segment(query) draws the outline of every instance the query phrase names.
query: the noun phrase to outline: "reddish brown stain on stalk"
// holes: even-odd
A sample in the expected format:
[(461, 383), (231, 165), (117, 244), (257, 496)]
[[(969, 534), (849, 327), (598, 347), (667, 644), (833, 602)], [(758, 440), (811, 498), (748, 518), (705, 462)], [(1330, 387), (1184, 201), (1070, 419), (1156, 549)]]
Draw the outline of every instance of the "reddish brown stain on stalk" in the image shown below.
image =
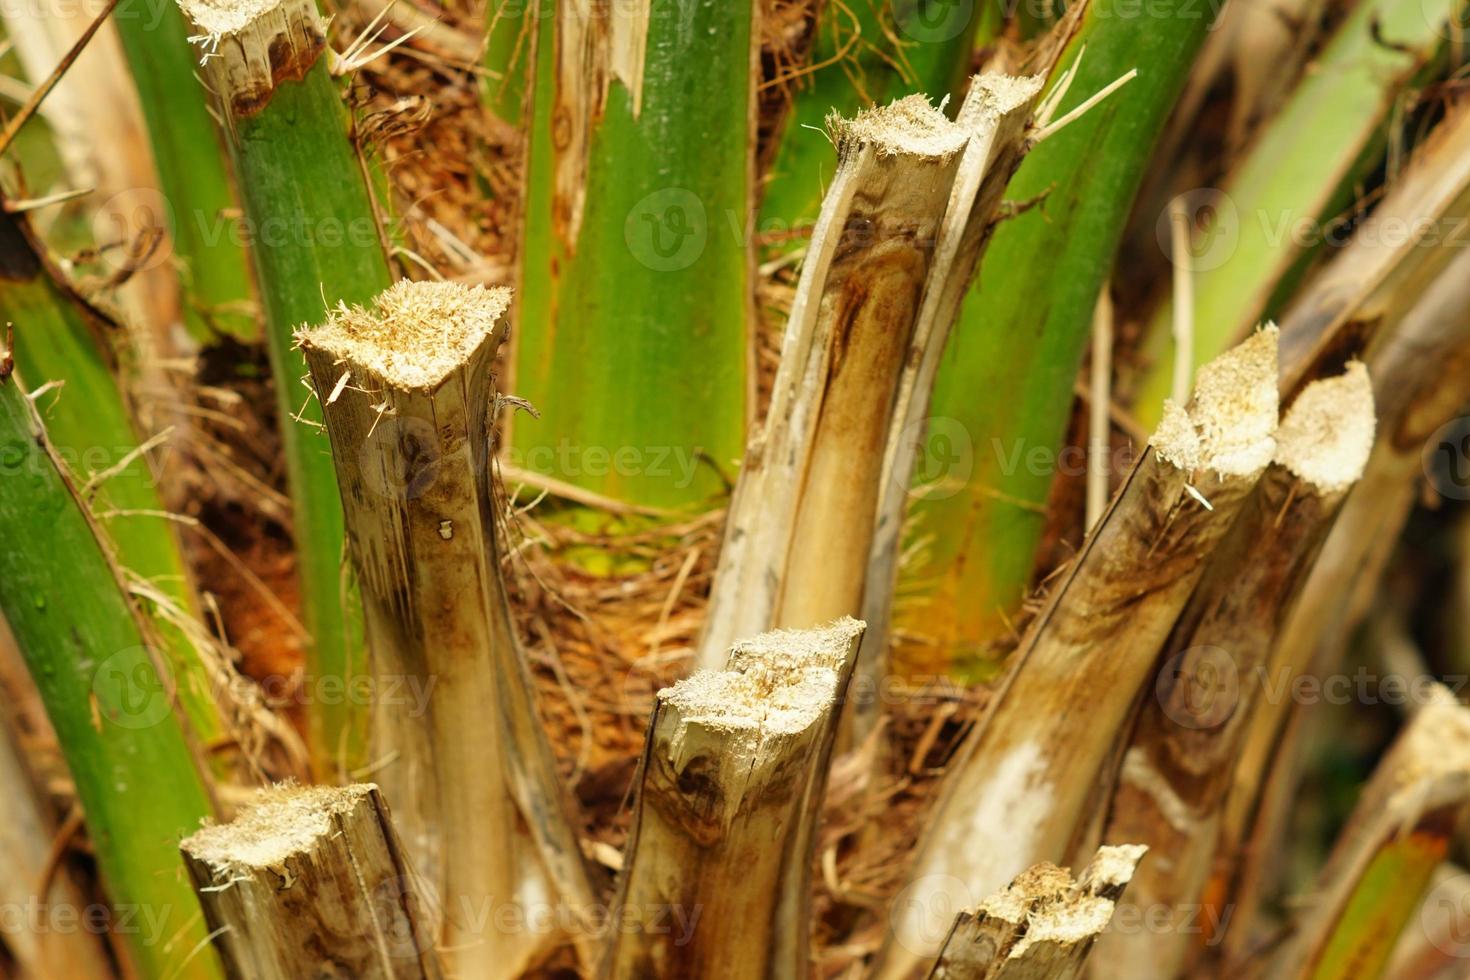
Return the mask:
[(234, 94), (231, 99), (231, 110), (236, 118), (248, 118), (259, 113), (268, 105), (276, 90), (282, 84), (302, 81), (317, 62), (325, 46), (325, 38), (308, 25), (302, 25), (300, 37), (278, 36), (272, 39), (267, 50), (271, 71), (271, 80), (268, 86), (256, 86)]
[(872, 223), (861, 218), (849, 223), (846, 235), (862, 241), (842, 259), (846, 275), (831, 302), (831, 326), (825, 382), (802, 497), (785, 574), (787, 581), (821, 584), (783, 596), (774, 614), (777, 625), (804, 628), (860, 612), (866, 566), (881, 489), (881, 469), (894, 394), (914, 326), (929, 256), (908, 232), (871, 243)]

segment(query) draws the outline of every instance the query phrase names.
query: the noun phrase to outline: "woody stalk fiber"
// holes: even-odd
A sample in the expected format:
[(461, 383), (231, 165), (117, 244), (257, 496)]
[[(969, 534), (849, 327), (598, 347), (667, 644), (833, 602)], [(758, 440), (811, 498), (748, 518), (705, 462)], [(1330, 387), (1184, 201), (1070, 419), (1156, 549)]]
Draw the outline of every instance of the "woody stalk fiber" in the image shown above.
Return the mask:
[(378, 787), (360, 784), (342, 788), (281, 786), (258, 791), (230, 823), (209, 825), (184, 840), (180, 848), (217, 949), (229, 976), (242, 980), (294, 980), (301, 977), (351, 976), (357, 980), (442, 980), (430, 921)]
[(808, 947), (810, 876), (814, 830), (820, 814), (837, 715), (863, 632), (862, 624), (848, 618), (818, 629), (773, 631), (735, 644), (723, 671), (700, 671), (659, 693), (641, 764), (636, 807), (613, 922), (639, 921), (653, 910), (673, 908), (687, 920), (698, 914), (691, 934), (682, 938), (659, 929), (620, 929), (612, 939), (600, 976), (622, 980), (699, 977), (727, 980), (799, 980), (810, 975)]
[(1277, 330), (1270, 325), (1203, 369), (1188, 409), (1174, 405), (1064, 578), (1058, 583), (1015, 656), (1015, 665), (988, 714), (962, 746), (910, 874), (914, 899), (898, 908), (876, 975), (882, 979), (904, 977), (935, 952), (942, 933), (930, 892), (954, 877), (975, 895), (996, 891), (1033, 863), (1062, 861), (1081, 848), (1091, 825), (1087, 809), (1099, 771), (1116, 751), (1119, 732), (1159, 650), (1212, 553), (1275, 452), (1277, 416)]
[(505, 336), (510, 290), (403, 281), (381, 294), (371, 308), (337, 308), (323, 325), (298, 333), (332, 444), (351, 556), (359, 577), (373, 671), (382, 683), (407, 678), (431, 693), (421, 713), (378, 699), (372, 725), (376, 776), (395, 811), (414, 865), (431, 882), (444, 910), (443, 939), (452, 972), (479, 977), (512, 977), (558, 936), (529, 930), (475, 929), (493, 903), (517, 902), (529, 910), (560, 902), (585, 910), (591, 894), (550, 751), (536, 714), (531, 680), (511, 621), (502, 580), (490, 468), (495, 384), (492, 361)]
[[(1193, 907), (1201, 900), (1217, 851), (1225, 800), (1241, 753), (1275, 635), (1305, 581), (1338, 508), (1362, 472), (1374, 440), (1373, 392), (1364, 365), (1355, 362), (1344, 375), (1309, 384), (1286, 414), (1277, 435), (1277, 454), (1213, 560), (1165, 646), (1166, 660), (1154, 689), (1147, 692), (1123, 762), (1104, 838), (1112, 843), (1142, 842), (1157, 855), (1135, 875), (1132, 896), (1143, 907)], [(1193, 937), (1181, 929), (1110, 932), (1101, 942), (1093, 960), (1104, 972), (1121, 970), (1140, 979), (1168, 980), (1180, 974)]]
[(1075, 980), (1082, 971), (1098, 938), (1105, 935), (1118, 903), (1148, 849), (1141, 845), (1102, 847), (1076, 881), (1067, 870), (1045, 862), (1023, 872), (1005, 890), (984, 900), (977, 908), (960, 912), (944, 943), (928, 980)]

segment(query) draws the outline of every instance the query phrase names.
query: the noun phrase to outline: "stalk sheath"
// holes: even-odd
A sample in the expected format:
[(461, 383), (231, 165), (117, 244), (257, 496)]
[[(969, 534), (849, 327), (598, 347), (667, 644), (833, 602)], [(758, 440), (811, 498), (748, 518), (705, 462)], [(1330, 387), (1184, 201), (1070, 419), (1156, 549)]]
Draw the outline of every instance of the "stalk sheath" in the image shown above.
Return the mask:
[[(292, 351), (292, 334), (301, 325), (319, 323), (337, 302), (364, 303), (391, 284), (392, 276), (364, 171), (353, 141), (351, 119), (330, 73), (323, 24), (312, 0), (209, 4), (199, 0), (180, 0), (200, 37), (207, 80), (217, 95), (239, 178), (246, 217), (254, 233), (252, 248), (260, 288), (293, 509), (293, 525), (305, 625), (311, 635), (306, 670), (313, 678), (339, 680), (348, 689), (365, 671), (358, 599), (342, 568), (344, 532), (334, 469), (320, 432), (320, 407), (302, 391), (300, 361)], [(331, 706), (314, 702), (309, 718), (312, 759), (322, 776), (352, 770), (365, 762), (365, 715), (349, 698)]]
[(1313, 889), (1313, 901), (1296, 923), (1292, 937), (1271, 968), (1271, 975), (1296, 980), (1346, 980), (1383, 974), (1396, 939), (1417, 911), (1435, 870), (1444, 861), (1470, 800), (1470, 712), (1446, 689), (1436, 686), (1434, 699), (1417, 713), (1373, 772)]
[[(19, 693), (6, 684), (7, 703), (0, 707), (0, 818), (0, 860), (8, 872), (0, 884), (0, 902), (16, 910), (38, 900), (52, 907), (80, 908), (86, 901), (78, 880), (69, 867), (49, 868), (49, 857), (57, 832), (53, 803), (22, 740), (21, 716), (25, 713), (7, 700)], [(101, 937), (67, 934), (56, 930), (17, 928), (12, 924), (5, 929), (5, 947), (22, 977), (107, 977), (110, 967)], [(0, 656), (9, 675), (12, 660), (16, 661), (16, 676), (25, 676), (7, 630), (0, 621)], [(36, 700), (34, 689), (25, 691), (26, 700)], [(45, 880), (45, 888), (36, 885)]]
[[(1426, 446), (1439, 453), (1444, 443), (1429, 441), (1463, 410), (1465, 386), (1470, 385), (1470, 323), (1463, 314), (1470, 297), (1470, 257), (1462, 252), (1415, 306), (1385, 332), (1376, 334), (1363, 356), (1373, 382), (1378, 423), (1374, 446), (1359, 483), (1342, 507), (1300, 595), (1273, 642), (1269, 670), (1274, 684), (1293, 683), (1302, 675), (1326, 675), (1372, 597), (1419, 492)], [(1272, 876), (1281, 831), (1295, 795), (1294, 720), (1304, 709), (1289, 699), (1263, 701), (1251, 719), (1242, 757), (1223, 820), (1221, 853), (1235, 856), (1222, 862), (1209, 888), (1235, 907), (1230, 930), (1217, 950), (1228, 962), (1246, 954), (1264, 882)], [(1322, 348), (1329, 364), (1344, 345), (1353, 350), (1352, 329), (1347, 336)], [(1357, 319), (1349, 315), (1343, 322), (1350, 327)]]
[(218, 129), (210, 114), (206, 92), (196, 83), (196, 65), (185, 42), (187, 32), (181, 12), (171, 3), (148, 3), (143, 0), (122, 0), (112, 15), (145, 118), (160, 187), (169, 209), (171, 239), (183, 288), (185, 323), (198, 340), (206, 340), (218, 331), (245, 338), (259, 335), (247, 253), (231, 230), (229, 215), (239, 204)]
[[(1263, 316), (1276, 316), (1270, 298), (1293, 265), (1313, 244), (1334, 233), (1334, 210), (1350, 202), (1351, 182), (1373, 161), (1384, 140), (1380, 131), (1405, 89), (1445, 44), (1465, 8), (1463, 0), (1370, 0), (1353, 8), (1286, 103), (1259, 136), (1225, 183), (1214, 220), (1207, 224), (1187, 260), (1194, 280), (1194, 337), (1192, 370), (1232, 344)], [(1173, 360), (1168, 347), (1171, 310), (1166, 303), (1146, 331), (1144, 349), (1149, 365), (1134, 397), (1134, 412), (1144, 425), (1154, 424), (1169, 391)]]
[(46, 437), (39, 418), (14, 376), (0, 378), (0, 585), (0, 607), (39, 690), (74, 782), (110, 901), (117, 910), (133, 909), (163, 917), (171, 943), (147, 943), (141, 930), (128, 934), (121, 946), (139, 975), (205, 979), (219, 977), (218, 963), (208, 949), (192, 952), (206, 940), (196, 901), (181, 876), (174, 841), (212, 811), (212, 803), (194, 755), (174, 711), (174, 698), (159, 676), (155, 646), (123, 588), (116, 569), (71, 478)]
[(629, 503), (664, 508), (700, 508), (725, 493), (725, 475), (743, 450), (749, 379), (748, 343), (754, 329), (750, 235), (753, 144), (753, 0), (698, 0), (677, 4), (639, 0), (610, 4), (570, 0), (539, 20), (519, 270), (514, 390), (545, 415), (515, 420), (512, 453), (520, 465)]
[[(68, 467), (88, 484), (83, 497), (114, 550), (117, 564), (160, 592), (180, 609), (191, 614), (198, 607), (174, 526), (157, 490), (157, 479), (148, 454), (141, 453), (130, 405), (119, 385), (117, 359), (112, 348), (123, 329), (68, 286), (23, 214), (8, 214), (0, 206), (0, 320), (14, 325), (15, 357), (26, 376), (37, 384), (60, 382), (60, 389), (40, 399), (50, 444)], [(160, 620), (161, 648), (181, 707), (195, 737), (210, 745), (224, 732), (213, 683), (198, 651), (181, 630)]]

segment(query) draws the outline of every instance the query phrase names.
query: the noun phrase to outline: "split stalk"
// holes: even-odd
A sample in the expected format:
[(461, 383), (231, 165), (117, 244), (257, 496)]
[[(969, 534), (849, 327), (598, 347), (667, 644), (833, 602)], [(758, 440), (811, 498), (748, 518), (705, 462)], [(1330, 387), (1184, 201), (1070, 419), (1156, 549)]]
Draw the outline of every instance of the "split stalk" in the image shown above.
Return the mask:
[[(1372, 446), (1374, 423), (1372, 392), (1365, 367), (1355, 363), (1344, 376), (1311, 384), (1290, 408), (1278, 432), (1276, 457), (1220, 547), (1165, 646), (1166, 660), (1152, 692), (1146, 692), (1113, 796), (1105, 839), (1111, 842), (1142, 842), (1168, 859), (1147, 864), (1133, 880), (1133, 897), (1141, 907), (1196, 908), (1201, 901), (1217, 854), (1223, 810), (1253, 711), (1266, 686), (1263, 681), (1273, 640), (1309, 572), (1339, 506), (1362, 471)], [(1193, 937), (1186, 929), (1119, 931), (1104, 938), (1093, 960), (1101, 970), (1124, 971), (1143, 980), (1170, 980), (1184, 972)]]
[(1110, 507), (1052, 593), (1015, 656), (1015, 666), (988, 713), (961, 748), (910, 875), (913, 899), (899, 908), (876, 976), (905, 978), (919, 961), (937, 951), (934, 892), (956, 878), (973, 894), (992, 893), (1034, 863), (1068, 861), (1097, 831), (1087, 805), (1099, 790), (1099, 777), (1118, 750), (1117, 740), (1160, 649), (1212, 553), (1274, 454), (1277, 417), (1275, 328), (1269, 326), (1204, 370), (1188, 410), (1174, 406)]

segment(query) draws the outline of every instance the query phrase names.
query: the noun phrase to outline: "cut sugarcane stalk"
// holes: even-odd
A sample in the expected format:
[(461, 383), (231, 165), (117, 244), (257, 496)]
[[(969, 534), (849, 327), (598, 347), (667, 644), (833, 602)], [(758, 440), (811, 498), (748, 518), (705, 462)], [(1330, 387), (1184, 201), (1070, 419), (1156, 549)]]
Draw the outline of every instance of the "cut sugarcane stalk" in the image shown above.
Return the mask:
[(985, 900), (973, 911), (960, 912), (929, 975), (929, 980), (1073, 980), (1080, 976), (1096, 940), (1105, 935), (1119, 900), (1148, 848), (1134, 845), (1103, 846), (1076, 882), (1068, 871), (1046, 862), (1025, 871), (1003, 891)]
[[(845, 619), (824, 628), (773, 632), (734, 644), (724, 671), (701, 671), (660, 692), (647, 738), (624, 873), (611, 922), (641, 922), (639, 929), (621, 928), (612, 936), (600, 976), (630, 980), (701, 977), (795, 980), (809, 975), (807, 928), (812, 848), (837, 717), (864, 627)], [(651, 917), (671, 909), (691, 926), (686, 935), (652, 927)]]
[[(139, 975), (210, 980), (221, 975), (197, 914), (198, 905), (181, 876), (167, 871), (181, 868), (173, 842), (212, 812), (212, 803), (196, 757), (176, 716), (173, 696), (160, 678), (155, 645), (124, 590), (117, 571), (73, 481), (46, 438), (39, 418), (15, 376), (0, 368), (0, 606), (41, 695), (77, 790), (109, 899), (118, 908), (169, 910), (170, 944), (148, 943), (141, 929), (129, 934), (119, 946)], [(7, 363), (11, 353), (0, 345), (0, 366)]]
[[(1216, 856), (1223, 810), (1252, 713), (1265, 688), (1263, 679), (1274, 637), (1301, 588), (1340, 504), (1361, 474), (1372, 446), (1374, 427), (1372, 388), (1362, 363), (1354, 363), (1344, 375), (1310, 384), (1290, 407), (1277, 433), (1277, 455), (1215, 556), (1164, 647), (1166, 659), (1153, 691), (1146, 693), (1123, 760), (1104, 836), (1108, 842), (1142, 842), (1167, 859), (1143, 866), (1133, 880), (1132, 897), (1141, 907), (1194, 908), (1200, 903)], [(1092, 961), (1103, 973), (1123, 971), (1142, 980), (1169, 980), (1182, 974), (1195, 935), (1181, 929), (1112, 932), (1101, 941)]]
[[(726, 525), (726, 540), (697, 661), (708, 670), (735, 635), (775, 626), (802, 628), (862, 609), (883, 625), (867, 634), (849, 735), (859, 739), (874, 722), (892, 588), (897, 575), (897, 540), (908, 500), (907, 486), (939, 356), (990, 231), (1002, 192), (1026, 149), (1027, 126), (1044, 78), (976, 75), (956, 123), (950, 124), (917, 95), (834, 126), (841, 162), (814, 236), (790, 320), (766, 434), (750, 448)], [(956, 132), (964, 145), (956, 164), (950, 158)], [(882, 291), (872, 284), (875, 270), (887, 271)], [(894, 261), (906, 250), (913, 254), (906, 271)], [(910, 183), (923, 180), (924, 193), (913, 193)], [(909, 297), (907, 303), (888, 302), (887, 296)]]
[(965, 295), (992, 234), (1005, 188), (1029, 149), (1029, 127), (1041, 88), (1080, 18), (1070, 13), (1036, 75), (1023, 78), (988, 74), (975, 76), (956, 122), (970, 134), (945, 217), (910, 348), (897, 387), (883, 462), (877, 512), (864, 580), (863, 619), (869, 624), (858, 666), (860, 696), (851, 708), (853, 738), (862, 738), (876, 722), (876, 699), (869, 695), (887, 672), (889, 632), (898, 580), (902, 529), (911, 498), (910, 483), (922, 441), (927, 438), (934, 381)]
[[(342, 513), (333, 467), (322, 437), (309, 426), (320, 421), (319, 406), (302, 395), (299, 360), (291, 350), (293, 332), (302, 325), (320, 323), (333, 303), (364, 303), (391, 284), (392, 275), (367, 180), (352, 137), (352, 121), (331, 76), (323, 24), (312, 0), (274, 0), (270, 2), (180, 0), (203, 48), (205, 79), (217, 95), (238, 174), (265, 315), (267, 339), (287, 464), (304, 620), (311, 637), (307, 652), (307, 673), (349, 685), (365, 673), (359, 602), (344, 574)], [(314, 764), (323, 776), (349, 771), (365, 763), (365, 712), (349, 697), (334, 705), (313, 701), (309, 731)]]
[(934, 893), (954, 879), (981, 896), (998, 889), (1034, 863), (1064, 860), (1087, 845), (1090, 818), (1085, 809), (1157, 654), (1211, 555), (1274, 454), (1277, 419), (1277, 331), (1270, 325), (1204, 369), (1188, 409), (1174, 406), (1064, 578), (1058, 583), (1016, 654), (1015, 665), (984, 719), (961, 747), (910, 874), (912, 899), (898, 907), (876, 974), (880, 979), (906, 977), (920, 961), (935, 954), (941, 936)]
[(378, 297), (372, 308), (337, 308), (322, 325), (297, 334), (323, 409), (342, 492), (349, 549), (360, 583), (374, 672), (384, 686), (405, 680), (428, 697), (416, 712), (379, 697), (374, 722), (374, 757), (384, 761), (375, 774), (395, 812), (414, 865), (431, 883), (444, 908), (443, 941), (450, 971), (476, 977), (511, 977), (562, 936), (552, 931), (487, 929), (477, 919), (487, 902), (518, 903), (530, 914), (559, 899), (575, 909), (588, 909), (592, 897), (548, 742), (537, 717), (530, 677), (513, 627), (501, 574), (490, 457), (496, 398), (493, 360), (505, 336), (509, 290), (402, 281)]
[(363, 980), (439, 980), (443, 976), (437, 960), (433, 920), (393, 826), (388, 807), (374, 784), (356, 784), (341, 788), (281, 786), (259, 791), (228, 823), (208, 825), (181, 842), (181, 850), (213, 939), (228, 974), (241, 980), (298, 980), (306, 977), (349, 976)]

